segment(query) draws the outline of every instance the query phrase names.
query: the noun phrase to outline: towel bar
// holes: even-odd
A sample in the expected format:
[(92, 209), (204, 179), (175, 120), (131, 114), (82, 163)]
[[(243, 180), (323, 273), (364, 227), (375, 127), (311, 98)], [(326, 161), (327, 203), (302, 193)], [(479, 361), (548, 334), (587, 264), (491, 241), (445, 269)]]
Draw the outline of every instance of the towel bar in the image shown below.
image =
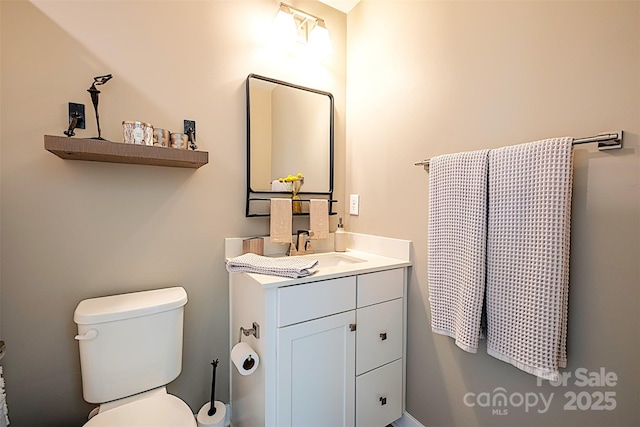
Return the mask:
[[(247, 208), (246, 217), (269, 217), (271, 213), (249, 213), (249, 204), (247, 204)], [(337, 215), (337, 212), (333, 212), (333, 205), (339, 201), (330, 198), (321, 200), (328, 200), (329, 210), (329, 216)], [(247, 200), (248, 203), (253, 202), (270, 202), (271, 198), (249, 197)], [(303, 212), (301, 213), (293, 213), (294, 216), (309, 216), (309, 212)], [(304, 198), (295, 201), (297, 202), (310, 203), (311, 199)], [(279, 192), (274, 192), (271, 194), (286, 194)], [(286, 193), (290, 198), (290, 193)]]
[[(623, 130), (618, 131), (605, 132), (594, 136), (574, 139), (573, 145), (575, 145), (598, 142), (598, 150), (602, 151), (614, 149), (622, 149)], [(430, 158), (414, 163), (415, 166), (423, 166), (425, 171), (429, 170)]]

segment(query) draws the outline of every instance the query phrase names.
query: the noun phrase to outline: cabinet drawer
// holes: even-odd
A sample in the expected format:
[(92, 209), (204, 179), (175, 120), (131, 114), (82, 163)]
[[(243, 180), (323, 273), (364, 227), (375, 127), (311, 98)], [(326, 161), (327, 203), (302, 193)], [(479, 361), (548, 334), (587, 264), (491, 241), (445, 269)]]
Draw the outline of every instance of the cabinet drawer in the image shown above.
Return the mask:
[(395, 269), (380, 272), (365, 274), (358, 276), (358, 283), (357, 287), (358, 297), (357, 306), (362, 307), (380, 302), (402, 297), (404, 289), (404, 269)]
[(402, 379), (402, 360), (399, 360), (362, 375), (356, 378), (356, 427), (384, 427), (399, 419), (402, 415), (403, 384)]
[(282, 288), (278, 288), (277, 326), (281, 327), (346, 311), (355, 309), (356, 301), (356, 277), (346, 277), (337, 279), (316, 282)]
[(370, 306), (357, 310), (356, 355), (356, 374), (358, 375), (402, 357), (403, 343), (403, 299), (397, 299)]

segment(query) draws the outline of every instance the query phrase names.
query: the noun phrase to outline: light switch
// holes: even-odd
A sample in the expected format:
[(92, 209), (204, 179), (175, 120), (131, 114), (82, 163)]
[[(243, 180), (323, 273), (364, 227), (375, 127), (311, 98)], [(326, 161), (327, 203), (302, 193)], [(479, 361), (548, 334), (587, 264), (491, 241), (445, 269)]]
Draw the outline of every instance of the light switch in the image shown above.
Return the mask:
[(351, 194), (350, 197), (350, 207), (349, 211), (350, 215), (359, 215), (359, 195), (355, 194)]

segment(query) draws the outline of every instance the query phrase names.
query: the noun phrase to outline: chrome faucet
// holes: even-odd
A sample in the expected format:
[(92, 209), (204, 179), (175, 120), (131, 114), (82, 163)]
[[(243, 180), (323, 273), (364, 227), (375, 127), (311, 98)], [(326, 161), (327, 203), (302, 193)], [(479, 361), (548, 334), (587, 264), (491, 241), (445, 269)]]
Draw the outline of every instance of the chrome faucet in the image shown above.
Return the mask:
[(297, 247), (294, 248), (292, 243), (292, 248), (290, 249), (295, 249), (295, 253), (290, 253), (294, 251), (292, 250), (290, 251), (289, 255), (300, 255), (313, 253), (313, 250), (311, 246), (311, 237), (314, 233), (310, 230), (297, 230)]
[(286, 253), (287, 256), (293, 256), (313, 253), (313, 250), (311, 246), (311, 238), (314, 234), (312, 230), (297, 230), (297, 236), (296, 241), (290, 243), (289, 248)]

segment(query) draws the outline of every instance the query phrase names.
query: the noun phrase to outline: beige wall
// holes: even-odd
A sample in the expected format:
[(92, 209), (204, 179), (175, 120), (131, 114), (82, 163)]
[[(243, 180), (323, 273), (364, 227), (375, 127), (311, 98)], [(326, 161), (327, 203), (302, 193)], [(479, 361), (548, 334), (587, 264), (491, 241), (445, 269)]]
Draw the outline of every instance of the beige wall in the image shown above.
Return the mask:
[[(347, 17), (314, 1), (294, 3), (327, 19), (336, 52), (321, 65), (272, 52), (265, 44), (265, 35), (278, 1), (226, 1), (94, 2), (0, 2), (1, 68), (0, 222), (1, 242), (2, 337), (8, 345), (5, 367), (12, 426), (79, 425), (90, 408), (82, 399), (73, 310), (81, 298), (179, 284), (188, 290), (183, 374), (169, 388), (197, 410), (208, 397), (211, 358), (222, 360), (217, 391), (222, 400), (228, 401), (228, 331), (227, 276), (222, 261), (223, 237), (268, 233), (267, 220), (244, 218), (245, 160), (244, 78), (252, 72), (332, 92), (336, 100), (336, 197), (342, 211), (345, 192), (361, 194), (361, 216), (345, 218), (349, 230), (414, 240), (414, 264), (409, 293), (408, 411), (426, 426), (514, 425), (523, 426), (628, 426), (640, 424), (638, 409), (639, 242), (640, 18), (639, 2), (448, 2), (363, 0), (349, 15), (348, 110), (346, 106), (345, 48)], [(560, 135), (584, 136), (620, 127), (626, 131), (625, 150), (603, 154), (591, 147), (576, 148), (569, 338), (569, 370), (606, 368), (620, 377), (616, 388), (538, 387), (533, 378), (483, 353), (466, 355), (446, 338), (430, 333), (426, 276), (427, 174), (412, 162), (440, 154), (500, 146)], [(197, 120), (198, 145), (209, 152), (211, 163), (198, 170), (64, 161), (43, 150), (43, 134), (60, 134), (66, 127), (67, 101), (86, 103), (89, 128), (77, 133), (88, 138), (97, 134), (87, 90), (94, 75), (113, 72), (115, 78), (102, 88), (100, 111), (104, 137), (119, 140), (121, 120), (138, 119), (176, 130), (185, 118)], [(462, 400), (465, 393), (491, 392), (500, 386), (512, 393), (556, 393), (547, 414), (510, 407), (507, 416), (492, 415), (490, 408), (467, 408)], [(566, 391), (616, 391), (617, 408), (612, 411), (563, 411)]]
[[(414, 241), (414, 265), (409, 290), (407, 411), (426, 426), (640, 426), (638, 403), (639, 385), (640, 239), (640, 2), (515, 2), (401, 1), (363, 0), (348, 16), (347, 193), (361, 194), (360, 215), (346, 219), (349, 230), (407, 239)], [(535, 378), (487, 355), (483, 346), (476, 355), (463, 352), (447, 337), (431, 334), (427, 282), (427, 254), (428, 174), (412, 163), (441, 154), (497, 147), (562, 135), (587, 136), (614, 129), (625, 129), (625, 149), (613, 152), (598, 152), (592, 145), (575, 148), (568, 352), (570, 378), (566, 387), (537, 386)], [(467, 407), (462, 400), (467, 393), (492, 393), (501, 386), (509, 397), (543, 393), (545, 400), (555, 393), (547, 413), (521, 407)], [(615, 410), (563, 410), (572, 393), (615, 392)], [(615, 387), (578, 387), (575, 383), (576, 368), (598, 371), (602, 367), (617, 374), (619, 381)], [(492, 415), (492, 409), (507, 409), (507, 415)]]
[[(184, 286), (190, 298), (186, 310), (183, 373), (169, 388), (197, 411), (210, 395), (211, 360), (219, 357), (218, 397), (228, 402), (229, 343), (227, 274), (223, 263), (223, 238), (269, 233), (266, 218), (244, 218), (246, 178), (245, 79), (251, 72), (331, 92), (336, 96), (336, 144), (341, 160), (335, 177), (344, 182), (346, 16), (318, 2), (295, 2), (300, 7), (326, 19), (336, 51), (323, 64), (274, 52), (265, 43), (278, 1), (126, 1), (1, 2), (2, 94), (1, 164), (2, 336), (9, 346), (4, 365), (12, 426), (80, 426), (91, 406), (83, 403), (73, 311), (83, 298), (174, 285)], [(101, 88), (100, 113), (104, 138), (121, 141), (121, 120), (140, 120), (178, 131), (184, 118), (197, 121), (198, 147), (209, 152), (209, 164), (197, 170), (62, 160), (43, 149), (43, 134), (61, 135), (67, 126), (67, 101), (85, 103), (89, 126), (77, 136), (90, 137), (97, 135), (88, 89), (94, 76), (113, 72), (114, 78)]]

